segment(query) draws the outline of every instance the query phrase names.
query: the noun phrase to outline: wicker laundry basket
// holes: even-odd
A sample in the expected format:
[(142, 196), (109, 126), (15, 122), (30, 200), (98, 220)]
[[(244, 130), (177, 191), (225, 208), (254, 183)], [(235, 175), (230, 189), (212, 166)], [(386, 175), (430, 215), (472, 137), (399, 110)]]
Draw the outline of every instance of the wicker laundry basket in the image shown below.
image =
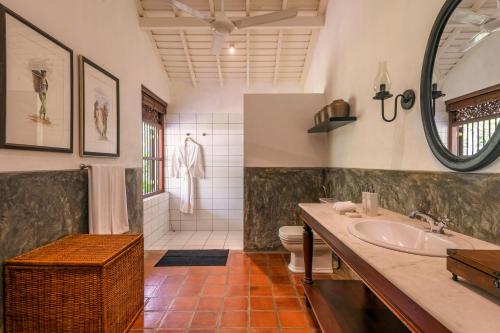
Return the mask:
[(50, 332), (64, 333), (88, 332), (97, 333), (126, 332), (142, 309), (144, 302), (144, 244), (142, 235), (71, 235), (50, 244), (5, 261), (5, 326), (8, 333)]

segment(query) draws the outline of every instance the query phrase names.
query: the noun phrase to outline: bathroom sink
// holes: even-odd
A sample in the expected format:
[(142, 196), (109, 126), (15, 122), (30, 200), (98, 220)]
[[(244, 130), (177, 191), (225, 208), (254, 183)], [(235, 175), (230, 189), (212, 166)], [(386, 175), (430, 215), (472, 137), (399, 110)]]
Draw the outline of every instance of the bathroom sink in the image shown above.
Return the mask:
[(383, 220), (369, 220), (351, 223), (348, 227), (348, 231), (356, 237), (362, 240), (375, 245), (398, 251), (427, 256), (442, 257), (446, 257), (446, 250), (450, 248), (473, 248), (470, 244), (463, 240), (459, 239), (455, 236), (449, 235), (436, 234), (410, 225), (396, 222)]

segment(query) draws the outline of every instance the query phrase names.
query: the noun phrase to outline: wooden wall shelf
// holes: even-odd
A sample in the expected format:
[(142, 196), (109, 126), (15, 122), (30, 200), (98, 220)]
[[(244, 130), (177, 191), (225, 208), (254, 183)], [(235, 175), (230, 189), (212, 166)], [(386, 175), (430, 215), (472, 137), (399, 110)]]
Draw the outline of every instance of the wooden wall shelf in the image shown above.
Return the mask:
[(357, 117), (332, 117), (327, 121), (319, 124), (313, 127), (308, 130), (308, 133), (326, 133), (331, 131), (337, 128), (344, 126), (357, 120)]
[(389, 332), (393, 333), (406, 332), (410, 332), (406, 326), (365, 286), (363, 282), (350, 280), (343, 281), (339, 280), (316, 280), (311, 284), (303, 283), (305, 294), (320, 327), (323, 332), (348, 332), (352, 333), (373, 332)]

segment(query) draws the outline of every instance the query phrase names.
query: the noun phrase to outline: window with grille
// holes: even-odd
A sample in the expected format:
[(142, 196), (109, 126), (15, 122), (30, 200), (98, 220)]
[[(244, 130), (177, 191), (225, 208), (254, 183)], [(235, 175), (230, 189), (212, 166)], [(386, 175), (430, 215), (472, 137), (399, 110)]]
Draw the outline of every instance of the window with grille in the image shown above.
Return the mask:
[(167, 104), (146, 88), (142, 86), (142, 126), (143, 166), (143, 196), (147, 197), (164, 192), (164, 117), (166, 113)]
[(456, 98), (446, 102), (447, 111), (449, 115), (448, 146), (453, 153), (459, 156), (471, 156), (479, 152), (494, 134), (497, 127), (500, 123), (500, 85), (496, 85), (491, 87)]

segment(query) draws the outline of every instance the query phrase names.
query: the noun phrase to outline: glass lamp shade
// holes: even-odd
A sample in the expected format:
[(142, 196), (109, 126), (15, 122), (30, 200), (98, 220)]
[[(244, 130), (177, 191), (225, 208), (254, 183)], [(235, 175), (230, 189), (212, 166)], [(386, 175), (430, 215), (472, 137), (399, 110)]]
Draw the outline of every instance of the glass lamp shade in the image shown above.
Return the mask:
[(380, 90), (381, 85), (385, 85), (385, 91), (390, 91), (391, 86), (391, 82), (387, 67), (387, 62), (385, 61), (381, 61), (383, 62), (379, 62), (378, 72), (376, 77), (374, 81), (374, 89), (375, 93), (378, 93), (381, 89)]

